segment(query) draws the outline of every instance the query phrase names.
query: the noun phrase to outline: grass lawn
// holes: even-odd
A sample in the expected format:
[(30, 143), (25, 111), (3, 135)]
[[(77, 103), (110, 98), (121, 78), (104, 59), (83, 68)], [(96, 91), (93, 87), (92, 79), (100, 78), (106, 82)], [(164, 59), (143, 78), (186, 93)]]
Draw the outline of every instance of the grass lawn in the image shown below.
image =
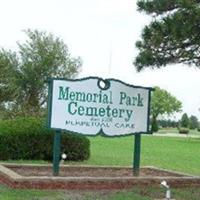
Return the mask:
[(178, 133), (178, 129), (177, 128), (173, 128), (169, 127), (171, 128), (162, 128), (158, 130), (158, 133)]
[[(141, 153), (141, 166), (154, 166), (177, 171), (183, 172), (200, 176), (200, 138), (187, 138), (165, 137), (142, 136)], [(103, 165), (122, 166), (131, 166), (133, 158), (134, 136), (130, 136), (118, 138), (107, 138), (99, 136), (97, 137), (89, 137), (91, 144), (91, 155), (89, 160), (77, 164)]]
[[(0, 186), (0, 200), (152, 200), (156, 198), (163, 198), (165, 195), (165, 191), (161, 188), (135, 188), (131, 190), (127, 191), (104, 191), (106, 190), (100, 191), (50, 191), (44, 190), (46, 191), (33, 190), (11, 189), (8, 188), (4, 186)], [(172, 197), (177, 199), (175, 200), (199, 200), (200, 193), (200, 189), (198, 188), (193, 189), (189, 188), (184, 188), (184, 190), (178, 189), (172, 189)]]

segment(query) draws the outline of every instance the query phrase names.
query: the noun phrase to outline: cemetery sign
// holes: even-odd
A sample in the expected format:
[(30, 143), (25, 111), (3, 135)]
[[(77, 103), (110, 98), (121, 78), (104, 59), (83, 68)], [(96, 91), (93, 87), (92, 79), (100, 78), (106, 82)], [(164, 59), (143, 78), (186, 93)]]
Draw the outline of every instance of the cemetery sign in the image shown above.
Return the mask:
[(149, 133), (149, 124), (150, 102), (151, 92), (152, 88), (129, 85), (121, 81), (114, 79), (104, 79), (96, 77), (90, 77), (86, 78), (73, 80), (54, 78), (49, 80), (49, 103), (48, 101), (49, 110), (48, 119), (49, 127), (58, 130), (66, 130), (87, 135), (95, 135), (101, 132), (108, 136), (114, 136), (125, 135), (135, 133)]

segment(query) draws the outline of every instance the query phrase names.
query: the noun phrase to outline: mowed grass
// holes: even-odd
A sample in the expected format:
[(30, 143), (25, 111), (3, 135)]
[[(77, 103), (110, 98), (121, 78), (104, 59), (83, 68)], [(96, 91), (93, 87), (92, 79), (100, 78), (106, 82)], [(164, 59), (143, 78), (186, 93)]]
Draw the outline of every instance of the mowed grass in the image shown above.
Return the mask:
[[(171, 170), (174, 170), (195, 175), (200, 175), (200, 138), (187, 138), (165, 137), (145, 136), (143, 135), (141, 139), (141, 166), (154, 166)], [(91, 155), (89, 161), (79, 162), (77, 164), (99, 165), (124, 166), (132, 166), (133, 160), (134, 140), (134, 136), (110, 138), (98, 136), (96, 137), (89, 137), (91, 144)]]
[(177, 133), (178, 134), (179, 133), (178, 128), (174, 128), (168, 127), (170, 128), (163, 128), (159, 129), (157, 133)]
[[(131, 190), (109, 191), (111, 190), (86, 191), (72, 191), (62, 190), (58, 191), (52, 190), (51, 191), (47, 190), (38, 190), (16, 189), (11, 189), (7, 187), (0, 185), (0, 200), (154, 200), (155, 198), (159, 199), (164, 198), (165, 194), (165, 190), (159, 187), (154, 187), (134, 188)], [(192, 188), (176, 189), (172, 188), (172, 197), (178, 200), (199, 200), (200, 194), (200, 188)]]
[(44, 199), (48, 200), (59, 199), (57, 198), (61, 195), (60, 194), (55, 192), (56, 191), (46, 191), (34, 190), (16, 189), (12, 189), (5, 186), (0, 185), (0, 200), (35, 200)]
[(11, 189), (7, 187), (3, 186), (0, 186), (0, 200), (98, 200), (102, 199), (107, 200), (125, 200), (123, 199), (130, 200), (139, 200), (137, 199), (144, 200), (148, 200), (152, 199), (147, 196), (145, 198), (144, 196), (139, 194), (140, 193), (139, 191), (135, 192), (131, 191), (116, 192), (108, 191), (74, 191), (76, 192), (70, 191), (61, 191), (63, 190), (57, 191), (51, 191), (45, 190), (47, 191), (20, 189)]

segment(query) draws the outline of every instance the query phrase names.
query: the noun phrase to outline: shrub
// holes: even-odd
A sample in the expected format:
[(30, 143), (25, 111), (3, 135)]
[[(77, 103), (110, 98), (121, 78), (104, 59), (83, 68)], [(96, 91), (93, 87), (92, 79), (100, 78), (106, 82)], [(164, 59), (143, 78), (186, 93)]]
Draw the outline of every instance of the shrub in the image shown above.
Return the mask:
[(154, 118), (152, 120), (151, 127), (151, 131), (154, 132), (158, 132), (159, 129), (157, 120)]
[[(11, 159), (18, 160), (16, 159), (37, 160), (52, 160), (53, 148), (54, 134), (55, 134), (53, 130), (49, 130), (45, 125), (45, 121), (38, 118), (21, 118), (13, 120), (6, 120), (0, 121), (0, 160), (6, 160)], [(90, 143), (88, 139), (82, 135), (68, 132), (64, 131), (61, 135), (61, 152), (67, 153), (67, 160), (81, 160), (88, 159), (90, 154)]]
[(183, 127), (179, 128), (179, 133), (182, 134), (188, 134), (189, 133), (189, 129), (187, 128), (181, 128)]

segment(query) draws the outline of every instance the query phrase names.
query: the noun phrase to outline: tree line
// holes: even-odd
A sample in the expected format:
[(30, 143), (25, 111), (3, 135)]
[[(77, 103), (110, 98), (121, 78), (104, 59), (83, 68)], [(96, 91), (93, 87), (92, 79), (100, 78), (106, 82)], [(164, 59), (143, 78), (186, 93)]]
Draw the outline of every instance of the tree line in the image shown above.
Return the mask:
[(195, 129), (199, 129), (200, 127), (200, 122), (199, 122), (197, 117), (193, 115), (192, 114), (189, 118), (187, 114), (188, 113), (184, 113), (181, 118), (180, 122), (180, 126), (184, 128)]
[(177, 121), (169, 119), (166, 119), (158, 120), (158, 126), (162, 128), (182, 128), (180, 127), (184, 128), (195, 129), (199, 129), (200, 127), (200, 122), (199, 122), (197, 117), (193, 115), (192, 114), (189, 118), (187, 114), (188, 113), (184, 113), (181, 118), (181, 119)]

